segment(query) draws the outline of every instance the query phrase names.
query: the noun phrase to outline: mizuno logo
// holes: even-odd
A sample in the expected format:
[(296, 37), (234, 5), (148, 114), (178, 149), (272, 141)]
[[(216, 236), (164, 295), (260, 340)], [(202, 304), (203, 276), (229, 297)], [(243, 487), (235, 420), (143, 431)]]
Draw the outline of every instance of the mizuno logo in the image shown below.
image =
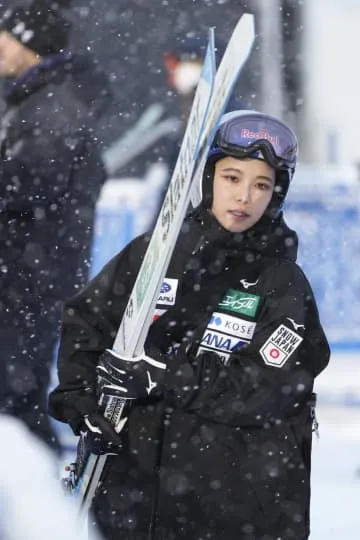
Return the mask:
[(147, 375), (149, 384), (148, 385), (146, 388), (147, 393), (148, 393), (149, 396), (150, 394), (154, 388), (155, 388), (159, 385), (157, 383), (152, 381), (151, 376), (149, 371), (147, 369)]
[(290, 321), (296, 331), (301, 328), (305, 330), (305, 326), (301, 324), (297, 324), (294, 320), (288, 317), (285, 318)]
[(259, 280), (256, 280), (258, 281), (252, 283), (247, 281), (248, 280), (243, 279), (241, 280), (240, 281), (240, 282), (246, 290), (247, 289), (250, 287), (257, 285), (257, 284)]

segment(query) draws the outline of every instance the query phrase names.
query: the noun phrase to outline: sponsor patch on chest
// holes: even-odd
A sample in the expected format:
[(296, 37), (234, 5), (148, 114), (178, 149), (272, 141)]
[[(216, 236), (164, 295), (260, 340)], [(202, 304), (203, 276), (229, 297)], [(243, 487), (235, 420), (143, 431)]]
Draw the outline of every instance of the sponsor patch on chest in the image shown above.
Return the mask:
[(224, 352), (230, 352), (234, 349), (243, 346), (246, 342), (235, 337), (230, 336), (217, 332), (207, 329), (204, 334), (201, 340), (200, 345), (205, 346), (212, 349)]
[(256, 323), (254, 322), (247, 321), (243, 319), (218, 312), (214, 312), (212, 315), (208, 325), (208, 328), (234, 336), (250, 340), (253, 336), (256, 325)]
[(219, 304), (218, 307), (229, 312), (246, 315), (250, 317), (255, 317), (258, 308), (260, 297), (256, 295), (251, 294), (242, 292), (234, 289), (229, 289)]
[(275, 330), (261, 348), (260, 353), (266, 365), (281, 368), (296, 350), (303, 340), (301, 336), (294, 331), (282, 324)]

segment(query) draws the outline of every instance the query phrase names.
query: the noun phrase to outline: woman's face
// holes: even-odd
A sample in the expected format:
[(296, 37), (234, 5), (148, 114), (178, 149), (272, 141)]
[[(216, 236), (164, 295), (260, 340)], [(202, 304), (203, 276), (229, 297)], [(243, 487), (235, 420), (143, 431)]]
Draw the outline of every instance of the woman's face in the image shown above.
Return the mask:
[(230, 232), (244, 232), (258, 222), (263, 215), (272, 197), (275, 185), (275, 170), (265, 162), (261, 160), (248, 158), (244, 159), (239, 159), (232, 157), (225, 157), (216, 162), (213, 186), (213, 200), (211, 211), (219, 223)]

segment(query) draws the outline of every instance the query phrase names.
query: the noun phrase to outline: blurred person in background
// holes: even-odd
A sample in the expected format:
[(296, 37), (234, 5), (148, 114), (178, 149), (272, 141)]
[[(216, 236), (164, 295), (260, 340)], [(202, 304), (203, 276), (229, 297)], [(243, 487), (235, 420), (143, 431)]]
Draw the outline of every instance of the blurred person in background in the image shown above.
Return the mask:
[[(29, 432), (20, 421), (7, 415), (0, 414), (0, 430), (2, 442), (0, 452), (0, 539), (5, 540), (79, 540), (79, 533), (77, 521), (77, 515), (73, 504), (65, 498), (56, 475), (57, 463), (52, 452), (35, 436)], [(90, 540), (96, 540), (95, 535)]]
[(2, 351), (0, 363), (0, 411), (9, 413), (23, 420), (28, 427), (52, 447), (58, 450), (59, 444), (48, 418), (46, 402), (54, 348), (57, 342), (61, 300), (84, 286), (88, 276), (96, 202), (105, 179), (105, 174), (98, 147), (94, 122), (96, 106), (90, 96), (90, 80), (84, 85), (78, 83), (82, 76), (74, 67), (76, 63), (67, 47), (70, 24), (54, 3), (43, 0), (35, 0), (29, 5), (15, 5), (3, 12), (0, 21), (0, 76), (5, 79), (4, 96), (6, 111), (1, 122), (0, 141), (0, 233), (1, 237), (0, 260), (0, 340)]
[[(151, 204), (147, 228), (154, 226), (174, 169), (196, 90), (199, 81), (208, 43), (208, 34), (198, 34), (191, 33), (172, 41), (171, 46), (166, 47), (163, 55), (164, 81), (167, 91), (167, 98), (162, 101), (153, 101), (142, 113), (132, 127), (109, 147), (105, 151), (104, 157), (109, 173), (112, 177), (139, 180), (143, 180), (145, 197), (148, 201), (148, 191), (152, 191), (154, 204)], [(241, 101), (233, 94), (226, 111), (238, 110), (243, 108)], [(221, 40), (217, 38), (216, 56), (217, 64), (219, 64), (226, 46)]]
[[(208, 42), (208, 35), (203, 35), (191, 34), (175, 41), (177, 42), (164, 53), (164, 64), (166, 69), (167, 81), (170, 91), (176, 95), (180, 110), (181, 119), (186, 123), (190, 112), (197, 85), (200, 78), (202, 68), (206, 53)], [(225, 50), (225, 45), (218, 37), (216, 40), (216, 63), (218, 68)], [(240, 99), (233, 94), (226, 108), (227, 111), (238, 110), (243, 108)]]
[[(208, 43), (208, 39), (206, 35), (189, 35), (178, 40), (174, 46), (164, 53), (164, 64), (166, 71), (167, 84), (171, 93), (175, 99), (173, 110), (179, 121), (179, 127), (175, 133), (170, 134), (168, 141), (167, 155), (164, 160), (167, 161), (169, 173), (168, 180), (159, 198), (159, 204), (154, 217), (154, 226), (161, 207), (177, 158), (190, 113), (197, 86), (199, 81)], [(226, 113), (235, 110), (240, 110), (244, 108), (239, 98), (233, 93), (226, 107)], [(216, 62), (218, 67), (226, 47), (221, 40), (217, 39), (216, 44)]]

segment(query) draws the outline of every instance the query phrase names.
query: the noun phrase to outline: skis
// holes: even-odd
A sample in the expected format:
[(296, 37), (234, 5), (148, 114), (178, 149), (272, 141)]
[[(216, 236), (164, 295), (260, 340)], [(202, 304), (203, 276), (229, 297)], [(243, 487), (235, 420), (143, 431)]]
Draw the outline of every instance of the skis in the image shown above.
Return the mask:
[[(194, 183), (201, 175), (209, 148), (219, 120), (225, 108), (240, 72), (249, 55), (254, 39), (254, 27), (253, 16), (247, 14), (242, 16), (232, 35), (217, 72), (215, 68), (214, 35), (212, 28), (209, 34), (209, 43), (201, 75), (176, 165), (154, 230), (126, 308), (113, 346), (114, 350), (129, 356), (134, 356), (142, 353), (161, 286), (184, 218), (192, 196), (200, 190), (194, 191)], [(100, 479), (107, 457), (90, 455), (81, 478), (77, 486), (81, 519), (86, 516)], [(111, 421), (118, 432), (122, 429), (126, 420), (123, 416), (125, 402), (116, 398), (111, 398), (103, 414)]]

